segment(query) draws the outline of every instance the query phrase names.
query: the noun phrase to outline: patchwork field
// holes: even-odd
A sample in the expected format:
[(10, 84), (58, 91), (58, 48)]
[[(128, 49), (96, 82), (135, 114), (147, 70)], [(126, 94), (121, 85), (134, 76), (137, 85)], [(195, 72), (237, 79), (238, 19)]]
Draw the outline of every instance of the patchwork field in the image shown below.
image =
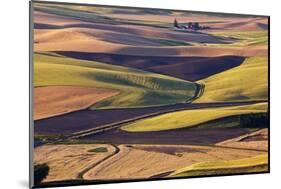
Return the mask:
[(264, 16), (239, 15), (215, 13), (99, 6), (89, 6), (66, 4), (33, 2), (34, 50), (33, 56), (34, 64), (33, 96), (34, 138), (34, 186), (39, 187), (87, 184), (112, 180), (129, 180), (226, 175), (245, 173), (265, 173), (269, 171), (268, 149), (269, 145), (269, 93), (268, 78), (269, 74), (268, 27), (268, 18)]
[(114, 90), (110, 90), (101, 88), (83, 87), (77, 86), (48, 86), (46, 87), (38, 87), (34, 89), (34, 119), (36, 120), (55, 116), (60, 115), (79, 110), (85, 109), (91, 106), (97, 102), (107, 98), (118, 94), (119, 92)]

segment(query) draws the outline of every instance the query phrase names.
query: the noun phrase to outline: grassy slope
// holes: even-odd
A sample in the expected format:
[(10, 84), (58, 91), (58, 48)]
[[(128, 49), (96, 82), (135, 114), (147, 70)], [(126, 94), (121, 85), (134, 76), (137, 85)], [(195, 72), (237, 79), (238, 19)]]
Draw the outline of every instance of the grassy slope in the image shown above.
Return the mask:
[(34, 81), (35, 87), (40, 86), (68, 85), (71, 86), (88, 86), (105, 88), (119, 90), (120, 94), (104, 100), (94, 105), (94, 108), (117, 108), (138, 107), (153, 106), (176, 103), (185, 101), (193, 97), (197, 86), (193, 83), (167, 76), (123, 67), (110, 65), (96, 62), (79, 60), (55, 55), (56, 54), (35, 54)]
[(209, 175), (220, 174), (228, 174), (235, 173), (258, 172), (267, 171), (268, 167), (268, 156), (267, 154), (264, 154), (260, 155), (248, 158), (236, 160), (226, 161), (220, 161), (197, 163), (182, 169), (176, 171), (169, 176), (170, 177), (174, 177), (195, 176)]
[(203, 95), (194, 102), (215, 102), (238, 101), (265, 100), (269, 99), (268, 98), (268, 57), (252, 57), (246, 59), (243, 64), (237, 67), (215, 75), (209, 77), (198, 82), (205, 85), (205, 89)]
[(192, 110), (187, 110), (169, 113), (158, 116), (153, 117), (134, 122), (130, 124), (124, 126), (120, 129), (127, 131), (132, 132), (140, 132), (157, 131), (174, 129), (195, 126), (202, 123), (212, 120), (224, 117), (235, 115), (247, 114), (251, 113), (266, 112), (267, 110), (267, 103), (259, 103), (259, 104), (230, 107), (216, 108), (212, 108)]

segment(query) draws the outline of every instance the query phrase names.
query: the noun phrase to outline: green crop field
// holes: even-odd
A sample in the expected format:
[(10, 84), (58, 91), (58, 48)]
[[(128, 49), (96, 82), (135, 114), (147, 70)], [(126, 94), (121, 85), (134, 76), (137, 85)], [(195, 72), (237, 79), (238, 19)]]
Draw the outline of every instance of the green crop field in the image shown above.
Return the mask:
[(239, 173), (244, 172), (242, 173), (257, 172), (264, 172), (268, 170), (268, 156), (267, 154), (264, 154), (260, 155), (248, 158), (236, 160), (222, 161), (217, 161), (207, 162), (197, 163), (182, 169), (178, 170), (174, 172), (170, 175), (167, 177), (173, 177), (194, 176), (212, 175), (217, 174), (228, 174)]
[(193, 83), (168, 76), (146, 72), (134, 69), (126, 68), (119, 66), (115, 66), (89, 61), (78, 60), (61, 56), (36, 54), (35, 56), (34, 77), (34, 87), (45, 86), (65, 85), (72, 86), (84, 86), (105, 88), (119, 90), (120, 94), (102, 101), (94, 105), (93, 108), (115, 108), (155, 106), (167, 104), (172, 104), (188, 100), (194, 96), (196, 91), (196, 85)]
[(215, 75), (209, 77), (198, 82), (205, 85), (204, 94), (194, 102), (212, 102), (243, 101), (264, 100), (268, 100), (268, 57), (252, 57), (246, 59), (241, 65), (237, 67)]
[(252, 105), (247, 105), (231, 107), (215, 108), (211, 108), (192, 110), (187, 110), (169, 113), (149, 118), (134, 122), (130, 124), (124, 126), (120, 129), (127, 131), (132, 132), (141, 132), (158, 131), (175, 129), (195, 126), (202, 123), (216, 119), (229, 116), (247, 114), (252, 113), (267, 112), (267, 103), (259, 103)]

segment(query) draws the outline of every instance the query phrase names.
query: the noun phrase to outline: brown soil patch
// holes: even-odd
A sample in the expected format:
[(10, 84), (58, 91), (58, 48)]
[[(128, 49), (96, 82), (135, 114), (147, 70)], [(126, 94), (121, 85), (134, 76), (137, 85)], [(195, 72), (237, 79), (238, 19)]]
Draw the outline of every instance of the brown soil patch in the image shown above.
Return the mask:
[(68, 86), (49, 86), (47, 87), (40, 87), (34, 88), (34, 119), (36, 120), (50, 117), (60, 115), (71, 112), (87, 108), (97, 102), (114, 95), (118, 94), (118, 92), (113, 90), (97, 88), (88, 87)]
[(217, 142), (217, 146), (223, 146), (241, 148), (250, 149), (263, 150), (268, 151), (268, 129), (266, 128), (267, 129), (263, 129), (250, 133), (251, 134), (242, 135), (242, 136), (231, 139), (218, 143)]
[[(47, 177), (43, 182), (76, 179), (79, 177), (79, 173), (82, 172), (89, 167), (102, 160), (116, 151), (111, 145), (93, 144), (80, 144), (78, 145), (46, 145), (35, 148), (34, 153), (34, 164), (40, 164), (45, 163), (50, 167), (49, 173)], [(109, 152), (97, 153), (88, 151), (99, 147), (106, 147)]]
[[(133, 145), (135, 146), (119, 145), (120, 152), (87, 172), (83, 176), (84, 179), (100, 179), (104, 180), (113, 179), (143, 179), (153, 177), (156, 175), (161, 175), (190, 165), (194, 163), (219, 160), (231, 160), (245, 158), (261, 154), (261, 152), (254, 151), (212, 147), (196, 146), (192, 146), (184, 145), (186, 146), (168, 145), (164, 146), (152, 145)], [(177, 155), (166, 153), (167, 150), (177, 152)]]

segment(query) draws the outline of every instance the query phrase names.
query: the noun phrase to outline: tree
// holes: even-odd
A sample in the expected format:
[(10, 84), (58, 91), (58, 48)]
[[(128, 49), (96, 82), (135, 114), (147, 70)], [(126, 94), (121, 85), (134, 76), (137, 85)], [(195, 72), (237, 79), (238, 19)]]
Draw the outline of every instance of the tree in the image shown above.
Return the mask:
[(199, 24), (200, 23), (196, 22), (194, 24), (194, 30), (199, 30), (200, 28)]
[(34, 183), (35, 185), (39, 185), (43, 180), (44, 179), (46, 178), (49, 172), (49, 166), (46, 164), (38, 164), (34, 166)]
[(174, 27), (178, 28), (179, 26), (177, 20), (175, 18), (174, 23)]

